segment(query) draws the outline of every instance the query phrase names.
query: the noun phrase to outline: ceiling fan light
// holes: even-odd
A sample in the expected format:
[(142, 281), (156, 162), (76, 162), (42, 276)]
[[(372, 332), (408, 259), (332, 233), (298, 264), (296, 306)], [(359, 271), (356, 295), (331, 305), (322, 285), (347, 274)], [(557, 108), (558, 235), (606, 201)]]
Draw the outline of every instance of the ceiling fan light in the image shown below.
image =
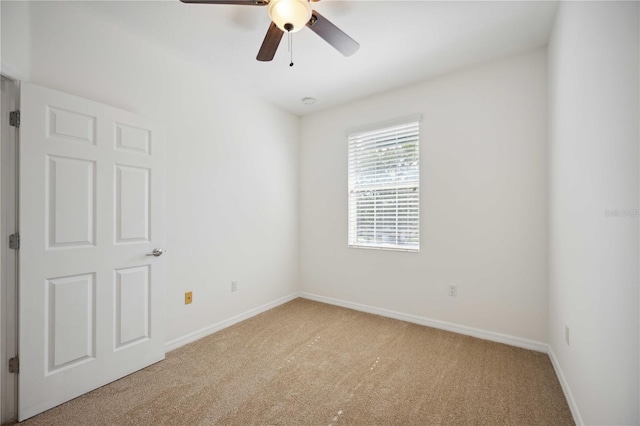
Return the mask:
[(282, 31), (289, 32), (296, 32), (304, 27), (311, 17), (311, 8), (307, 0), (272, 0), (269, 4), (268, 12), (271, 19)]

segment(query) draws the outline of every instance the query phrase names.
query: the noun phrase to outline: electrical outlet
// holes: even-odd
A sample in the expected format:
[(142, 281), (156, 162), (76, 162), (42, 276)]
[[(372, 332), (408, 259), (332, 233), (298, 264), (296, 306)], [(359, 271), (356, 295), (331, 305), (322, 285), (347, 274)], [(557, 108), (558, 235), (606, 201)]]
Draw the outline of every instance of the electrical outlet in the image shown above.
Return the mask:
[(238, 288), (237, 283), (237, 281), (231, 281), (231, 290), (232, 292), (236, 292)]
[(192, 293), (191, 291), (189, 292), (185, 292), (185, 299), (184, 303), (187, 304), (191, 304), (193, 299)]
[(567, 345), (570, 345), (570, 330), (568, 326), (565, 326), (565, 340)]
[(455, 285), (450, 285), (448, 286), (449, 290), (449, 296), (457, 297), (457, 286)]

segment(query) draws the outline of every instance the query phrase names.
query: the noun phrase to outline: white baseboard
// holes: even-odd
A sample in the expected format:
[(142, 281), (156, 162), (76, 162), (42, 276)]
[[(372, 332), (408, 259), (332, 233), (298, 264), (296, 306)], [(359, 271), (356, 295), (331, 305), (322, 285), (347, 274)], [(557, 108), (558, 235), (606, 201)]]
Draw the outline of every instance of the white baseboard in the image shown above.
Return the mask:
[(387, 317), (417, 324), (449, 331), (482, 339), (496, 342), (544, 353), (548, 353), (548, 345), (544, 343), (536, 341), (508, 335), (484, 330), (442, 321), (419, 316), (385, 309), (318, 295), (305, 292), (301, 292), (300, 297), (320, 302)]
[(170, 341), (165, 344), (165, 352), (169, 352), (189, 343), (193, 342), (221, 330), (259, 314), (274, 308), (295, 299), (299, 297), (299, 293), (295, 292), (288, 295), (252, 309), (240, 314), (219, 322), (195, 331), (176, 339)]
[(552, 348), (549, 344), (548, 353), (551, 360), (553, 367), (558, 378), (571, 411), (575, 424), (579, 426), (585, 425), (581, 416), (574, 398), (571, 391), (568, 383)]
[(214, 333), (230, 326), (300, 297), (307, 299), (342, 307), (422, 325), (445, 330), (486, 340), (507, 344), (513, 346), (545, 353), (549, 352), (548, 344), (527, 339), (456, 324), (419, 316), (385, 309), (305, 292), (295, 292), (288, 295), (240, 314), (190, 333), (186, 335), (170, 341), (165, 344), (165, 352), (169, 352), (182, 346)]

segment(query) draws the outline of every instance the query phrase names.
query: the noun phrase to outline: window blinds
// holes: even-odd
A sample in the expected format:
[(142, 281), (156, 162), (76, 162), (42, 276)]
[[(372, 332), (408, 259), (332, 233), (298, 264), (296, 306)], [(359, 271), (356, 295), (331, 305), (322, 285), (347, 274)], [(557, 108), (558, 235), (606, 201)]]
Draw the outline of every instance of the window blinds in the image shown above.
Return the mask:
[(363, 247), (410, 250), (419, 251), (419, 121), (413, 121), (408, 123), (367, 131), (348, 134), (348, 184), (349, 188), (348, 245), (354, 247)]

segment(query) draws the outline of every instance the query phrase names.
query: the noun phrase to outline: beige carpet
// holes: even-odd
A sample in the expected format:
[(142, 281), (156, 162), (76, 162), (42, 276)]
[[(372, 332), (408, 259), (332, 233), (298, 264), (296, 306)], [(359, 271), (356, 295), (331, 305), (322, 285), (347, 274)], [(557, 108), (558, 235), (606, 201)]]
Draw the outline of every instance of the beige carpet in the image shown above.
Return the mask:
[(46, 412), (23, 423), (29, 425), (331, 425), (557, 425), (574, 424), (548, 355), (302, 299), (298, 299), (167, 354), (166, 360)]

